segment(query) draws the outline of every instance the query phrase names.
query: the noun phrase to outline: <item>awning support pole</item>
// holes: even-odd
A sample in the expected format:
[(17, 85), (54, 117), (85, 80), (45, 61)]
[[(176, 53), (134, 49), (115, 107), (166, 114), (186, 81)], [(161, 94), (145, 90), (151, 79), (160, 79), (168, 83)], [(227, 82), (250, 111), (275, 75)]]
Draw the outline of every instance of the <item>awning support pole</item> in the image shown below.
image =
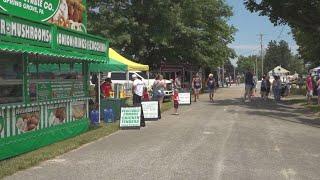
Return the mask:
[(101, 109), (100, 111), (101, 107), (101, 93), (100, 82), (101, 76), (100, 78), (101, 74), (99, 71), (98, 76), (98, 109), (99, 115), (98, 120), (100, 121), (98, 121), (100, 125), (101, 117), (100, 119), (101, 115)]

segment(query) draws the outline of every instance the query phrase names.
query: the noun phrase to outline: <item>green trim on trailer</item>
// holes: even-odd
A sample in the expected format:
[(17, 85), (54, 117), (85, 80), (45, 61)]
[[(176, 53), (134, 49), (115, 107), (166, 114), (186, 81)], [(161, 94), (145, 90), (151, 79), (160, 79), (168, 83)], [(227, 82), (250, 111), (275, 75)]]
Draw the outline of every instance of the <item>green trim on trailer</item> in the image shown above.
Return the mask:
[(0, 140), (0, 160), (1, 160), (34, 150), (65, 139), (73, 137), (87, 131), (89, 126), (89, 121), (86, 117), (84, 119), (71, 122), (35, 131), (26, 133), (19, 135), (6, 138)]

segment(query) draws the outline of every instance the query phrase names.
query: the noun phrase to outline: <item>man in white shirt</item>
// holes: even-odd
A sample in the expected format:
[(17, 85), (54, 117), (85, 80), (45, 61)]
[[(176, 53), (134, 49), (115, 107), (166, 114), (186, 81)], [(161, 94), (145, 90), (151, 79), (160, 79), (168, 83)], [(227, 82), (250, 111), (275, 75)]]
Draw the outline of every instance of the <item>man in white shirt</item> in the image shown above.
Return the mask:
[[(132, 77), (133, 81), (133, 85), (132, 89), (133, 93), (133, 105), (136, 106), (141, 106), (141, 110), (142, 108), (141, 102), (142, 100), (144, 84), (143, 81), (138, 78), (137, 75), (133, 74)], [(143, 111), (141, 111), (141, 120), (140, 125), (141, 127), (145, 127), (145, 122), (144, 118)]]
[(133, 105), (140, 105), (141, 103), (141, 101), (143, 93), (144, 83), (137, 77), (138, 76), (134, 74), (132, 75), (133, 83), (133, 88), (132, 86), (133, 94)]

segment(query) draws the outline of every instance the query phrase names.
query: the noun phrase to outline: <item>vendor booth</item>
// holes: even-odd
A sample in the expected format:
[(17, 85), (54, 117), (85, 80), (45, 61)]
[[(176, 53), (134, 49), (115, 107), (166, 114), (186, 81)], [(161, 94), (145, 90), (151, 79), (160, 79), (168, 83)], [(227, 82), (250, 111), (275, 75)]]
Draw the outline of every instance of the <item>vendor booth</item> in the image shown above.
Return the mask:
[[(49, 15), (43, 19), (36, 19), (35, 12), (31, 12), (14, 7), (12, 9), (13, 4), (7, 4), (3, 5), (4, 0), (0, 5), (7, 9), (0, 9), (0, 113), (0, 160), (21, 154), (79, 134), (87, 131), (89, 123), (88, 113), (89, 85), (89, 67), (90, 63), (104, 63), (108, 61), (108, 43), (106, 39), (68, 29), (70, 27), (60, 27), (55, 25), (54, 18), (49, 19), (55, 14)], [(51, 3), (58, 4), (52, 8), (59, 9), (59, 1), (51, 1)], [(28, 4), (30, 1), (25, 1), (21, 4)], [(28, 19), (23, 18), (28, 12)], [(38, 6), (39, 12), (43, 10)], [(75, 22), (70, 19), (70, 23)], [(19, 14), (20, 10), (24, 12)]]
[[(99, 91), (97, 96), (101, 98), (98, 100), (100, 116), (104, 121), (109, 122), (120, 119), (120, 108), (125, 105), (127, 99), (130, 98), (131, 88), (130, 86), (126, 86), (123, 84), (112, 84), (112, 92), (109, 97), (104, 95)], [(116, 51), (109, 47), (109, 59), (110, 59), (108, 63), (95, 63), (90, 65), (90, 72), (94, 72), (98, 73), (99, 88), (105, 79), (100, 77), (106, 77), (107, 72), (125, 72), (127, 75), (127, 81), (129, 82), (128, 71), (148, 71), (150, 66), (141, 64), (131, 61), (117, 53)], [(112, 115), (110, 119), (110, 111), (112, 111)], [(125, 83), (128, 85), (130, 83)]]

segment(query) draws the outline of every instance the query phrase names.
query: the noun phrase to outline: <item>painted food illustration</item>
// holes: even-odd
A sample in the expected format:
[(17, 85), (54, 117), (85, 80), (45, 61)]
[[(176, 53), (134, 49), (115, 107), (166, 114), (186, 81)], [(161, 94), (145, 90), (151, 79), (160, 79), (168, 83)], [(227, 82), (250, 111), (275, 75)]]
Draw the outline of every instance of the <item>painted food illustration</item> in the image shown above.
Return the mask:
[(60, 124), (64, 122), (66, 118), (66, 112), (65, 108), (58, 108), (56, 109), (55, 109), (50, 113), (49, 118), (50, 124), (55, 125)]
[(33, 113), (28, 113), (20, 115), (21, 116), (17, 119), (16, 126), (21, 132), (25, 132), (33, 130), (38, 126), (39, 120), (39, 113), (37, 112)]
[(49, 21), (50, 22), (59, 26), (60, 26), (73, 29), (73, 30), (82, 31), (84, 30), (83, 19), (83, 12), (85, 11), (85, 7), (82, 3), (82, 0), (61, 0), (60, 3), (59, 8), (56, 13)]
[(80, 119), (84, 117), (85, 113), (84, 109), (84, 105), (76, 105), (72, 106), (72, 112), (73, 118), (78, 119)]

